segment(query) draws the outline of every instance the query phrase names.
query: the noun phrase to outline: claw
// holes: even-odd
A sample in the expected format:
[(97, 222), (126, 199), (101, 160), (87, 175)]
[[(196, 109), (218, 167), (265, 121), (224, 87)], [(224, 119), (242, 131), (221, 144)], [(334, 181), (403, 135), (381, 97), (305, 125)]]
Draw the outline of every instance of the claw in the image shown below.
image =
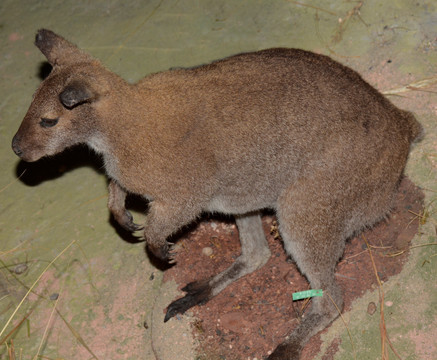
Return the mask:
[(127, 230), (133, 232), (138, 231), (143, 229), (143, 226), (137, 224), (133, 222), (133, 217), (131, 213), (127, 210), (125, 210), (123, 222), (121, 225)]
[(113, 213), (115, 219), (119, 224), (122, 228), (132, 233), (138, 231), (143, 230), (143, 226), (137, 224), (133, 222), (133, 217), (131, 213), (127, 210), (125, 209), (126, 210), (122, 213)]
[(168, 253), (168, 257), (167, 260), (169, 264), (175, 264), (176, 262), (176, 258), (175, 260), (176, 255), (176, 251), (171, 251)]
[(140, 231), (144, 229), (143, 226), (137, 225), (139, 224), (132, 223), (130, 224), (125, 224), (123, 227), (124, 229), (133, 233), (133, 232)]
[(140, 231), (144, 230), (144, 226), (136, 224), (137, 223), (132, 223), (132, 232)]
[(148, 244), (148, 247), (153, 254), (158, 258), (171, 264), (173, 264), (177, 261), (174, 259), (177, 253), (174, 249), (174, 244), (169, 242), (167, 242), (162, 246), (154, 247), (153, 244)]

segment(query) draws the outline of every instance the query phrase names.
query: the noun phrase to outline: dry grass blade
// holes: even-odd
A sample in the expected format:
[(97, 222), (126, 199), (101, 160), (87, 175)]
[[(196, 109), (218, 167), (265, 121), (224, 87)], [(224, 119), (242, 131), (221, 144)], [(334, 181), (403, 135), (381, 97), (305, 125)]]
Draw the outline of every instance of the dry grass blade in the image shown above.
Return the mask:
[(381, 360), (389, 360), (388, 351), (386, 344), (387, 341), (389, 345), (394, 354), (400, 359), (402, 359), (394, 348), (390, 340), (389, 340), (386, 328), (384, 314), (384, 292), (381, 280), (380, 280), (377, 269), (375, 264), (370, 246), (367, 241), (366, 237), (363, 234), (362, 237), (366, 244), (371, 261), (378, 284), (379, 297), (380, 309), (380, 323), (381, 345)]
[(419, 219), (419, 224), (422, 225), (426, 224), (426, 223), (428, 220), (430, 214), (429, 213), (427, 209), (424, 210), (424, 211), (419, 214), (416, 213), (410, 210), (407, 210), (411, 213), (416, 216), (408, 223), (407, 227), (414, 221), (417, 219)]
[[(5, 251), (0, 251), (0, 257), (6, 255), (13, 253), (19, 249), (17, 248), (19, 248), (28, 241), (24, 241), (23, 243), (20, 243), (13, 248), (9, 250)], [(25, 249), (24, 249), (22, 250), (27, 250)]]
[(386, 346), (385, 347), (386, 341), (386, 331), (384, 315), (384, 292), (382, 286), (376, 267), (373, 257), (371, 249), (364, 235), (362, 237), (366, 243), (369, 255), (370, 256), (375, 275), (378, 283), (379, 298), (380, 308), (380, 324), (381, 346), (381, 356), (382, 360), (388, 360), (388, 354)]
[(8, 350), (9, 360), (13, 360), (17, 359), (15, 357), (15, 350), (13, 342), (13, 340), (11, 340), (11, 345)]
[(0, 345), (3, 345), (9, 337), (13, 335), (20, 327), (26, 319), (30, 316), (33, 311), (32, 309), (14, 328), (0, 341)]
[(410, 249), (422, 247), (427, 246), (437, 245), (437, 242), (433, 242), (435, 243), (427, 243), (415, 245), (408, 248), (400, 251), (396, 253), (384, 255), (384, 256), (391, 257), (395, 257), (400, 255), (404, 253), (408, 250)]
[(332, 44), (333, 45), (338, 43), (342, 40), (344, 32), (345, 32), (349, 23), (349, 21), (353, 16), (357, 16), (365, 25), (367, 25), (362, 19), (359, 14), (360, 10), (363, 5), (363, 2), (361, 1), (352, 9), (348, 11), (344, 19), (339, 18), (339, 25), (332, 39), (331, 45)]
[[(65, 281), (62, 285), (61, 289), (59, 291), (59, 296), (57, 297), (52, 310), (50, 314), (50, 316), (46, 326), (41, 340), (40, 345), (36, 354), (32, 360), (36, 360), (40, 355), (41, 349), (46, 338), (49, 329), (50, 323), (51, 325), (52, 320), (55, 310), (57, 310), (57, 305), (61, 296), (62, 292), (63, 294), (63, 289), (65, 285)], [(68, 274), (71, 263), (70, 261), (66, 270)]]
[(81, 336), (80, 335), (61, 314), (57, 308), (56, 310), (58, 314), (67, 326), (74, 336), (83, 347), (91, 354), (94, 359), (98, 360), (98, 358), (92, 351)]
[(297, 5), (310, 8), (321, 11), (327, 13), (331, 15), (337, 16), (337, 14), (336, 13), (319, 7), (307, 4), (302, 3), (297, 1), (289, 0), (288, 1)]
[(330, 295), (329, 293), (325, 292), (328, 296), (330, 300), (333, 304), (337, 310), (341, 318), (343, 323), (345, 326), (347, 330), (348, 334), (351, 344), (353, 351), (354, 359), (356, 360), (356, 352), (355, 345), (353, 341), (351, 333), (347, 324), (341, 312), (341, 311)]
[(319, 24), (320, 20), (318, 13), (317, 11), (314, 17), (315, 21), (315, 28), (316, 34), (322, 44), (324, 45), (331, 55), (342, 58), (356, 58), (360, 56), (347, 56), (339, 54), (333, 50), (330, 46), (324, 39), (320, 30)]
[(0, 189), (0, 193), (2, 192), (14, 183), (18, 181), (24, 174), (26, 172), (26, 168), (19, 176), (8, 184), (4, 186), (4, 187)]
[[(11, 275), (17, 283), (19, 283), (24, 289), (29, 290), (29, 287), (16, 275), (11, 271), (9, 270)], [(7, 265), (4, 261), (0, 259), (0, 263), (2, 266), (2, 268), (8, 269), (10, 266)], [(38, 297), (42, 297), (41, 295), (37, 293), (32, 290), (30, 290), (32, 294), (36, 295)]]
[(387, 95), (395, 95), (411, 91), (425, 91), (424, 89), (432, 86), (437, 84), (437, 77), (433, 77), (431, 78), (425, 79), (415, 82), (412, 83), (399, 88), (383, 91), (382, 94)]
[(42, 277), (51, 266), (55, 263), (57, 259), (63, 255), (77, 240), (74, 240), (60, 252), (45, 268), (32, 285), (28, 290), (6, 323), (0, 333), (0, 337), (2, 336), (4, 332), (11, 322), (15, 315), (21, 307), (25, 300)]

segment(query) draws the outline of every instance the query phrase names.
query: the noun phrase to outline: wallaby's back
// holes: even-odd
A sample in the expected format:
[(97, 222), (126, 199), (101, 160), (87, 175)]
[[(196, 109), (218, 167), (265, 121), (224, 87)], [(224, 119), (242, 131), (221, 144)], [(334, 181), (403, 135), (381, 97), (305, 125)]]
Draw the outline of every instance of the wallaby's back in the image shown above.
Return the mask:
[[(241, 54), (203, 66), (160, 73), (146, 78), (137, 85), (140, 91), (150, 91), (152, 101), (148, 105), (148, 112), (156, 105), (157, 113), (166, 104), (166, 125), (156, 124), (158, 128), (169, 126), (168, 132), (178, 134), (178, 145), (182, 152), (185, 145), (191, 154), (201, 154), (210, 153), (216, 163), (218, 180), (222, 182), (221, 189), (237, 192), (250, 186), (254, 193), (270, 193), (272, 198), (266, 200), (264, 205), (268, 206), (283, 188), (312, 171), (318, 166), (335, 167), (338, 174), (352, 172), (357, 176), (361, 173), (362, 183), (373, 181), (365, 175), (371, 168), (382, 177), (384, 172), (394, 172), (397, 177), (402, 170), (411, 143), (419, 134), (421, 127), (411, 114), (397, 108), (366, 82), (354, 71), (324, 56), (297, 49), (271, 49), (252, 53)], [(186, 126), (186, 131), (178, 132), (171, 129), (182, 126)], [(384, 166), (377, 167), (378, 159), (382, 159)], [(162, 116), (152, 117), (161, 122)]]

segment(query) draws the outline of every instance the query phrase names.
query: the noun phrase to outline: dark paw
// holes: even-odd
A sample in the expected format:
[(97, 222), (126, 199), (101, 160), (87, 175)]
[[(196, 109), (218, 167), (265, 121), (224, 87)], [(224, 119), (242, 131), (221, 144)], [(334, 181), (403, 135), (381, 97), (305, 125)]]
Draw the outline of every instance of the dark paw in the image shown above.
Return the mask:
[(210, 299), (210, 295), (211, 289), (207, 281), (191, 282), (181, 290), (188, 293), (182, 298), (176, 300), (169, 305), (163, 322), (167, 322), (171, 318), (178, 314), (182, 314), (192, 307), (196, 305), (201, 305), (205, 303)]
[(134, 223), (133, 220), (132, 214), (127, 210), (126, 209), (120, 218), (116, 217), (117, 222), (122, 226), (122, 228), (130, 232), (133, 232), (138, 231), (143, 229), (143, 227), (139, 225)]
[(148, 244), (148, 248), (153, 254), (156, 257), (163, 261), (173, 264), (176, 262), (174, 258), (175, 258), (176, 254), (174, 247), (172, 243), (166, 242), (164, 245), (160, 246), (155, 246), (152, 244)]
[(302, 346), (291, 343), (281, 343), (274, 351), (266, 360), (299, 360), (301, 351), (301, 347)]

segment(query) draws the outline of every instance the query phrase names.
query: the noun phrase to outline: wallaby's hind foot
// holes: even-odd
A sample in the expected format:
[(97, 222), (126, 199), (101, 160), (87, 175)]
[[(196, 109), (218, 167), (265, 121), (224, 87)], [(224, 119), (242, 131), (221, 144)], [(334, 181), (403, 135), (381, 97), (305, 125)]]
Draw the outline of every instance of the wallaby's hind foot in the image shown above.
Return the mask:
[(285, 342), (281, 344), (274, 350), (274, 352), (266, 359), (269, 360), (297, 360), (300, 358), (300, 354), (302, 349), (302, 345), (298, 342)]
[[(289, 335), (283, 343), (279, 345), (267, 359), (268, 360), (296, 360), (300, 359), (300, 355), (305, 345), (311, 337), (326, 327), (339, 316), (339, 312), (331, 302), (332, 311), (325, 313), (321, 313), (316, 309), (320, 307), (315, 304), (318, 300), (317, 298), (313, 298), (313, 302), (312, 307), (309, 313), (305, 315), (298, 327)], [(328, 294), (325, 290), (324, 295), (328, 298), (323, 300), (330, 301)], [(341, 297), (339, 300), (339, 309), (342, 309)]]
[(179, 313), (182, 314), (190, 308), (196, 305), (200, 305), (205, 303), (224, 289), (230, 284), (241, 277), (254, 271), (264, 265), (270, 257), (270, 253), (262, 226), (261, 219), (259, 213), (252, 214), (236, 217), (236, 221), (239, 232), (239, 236), (241, 244), (241, 254), (238, 258), (228, 269), (209, 279), (190, 283), (181, 290), (188, 292), (184, 297), (176, 300), (169, 305), (164, 321), (168, 321), (172, 317)]
[(339, 311), (343, 310), (343, 303), (341, 291), (334, 279), (313, 273), (307, 276), (310, 280), (312, 289), (323, 289), (323, 297), (313, 297), (310, 310), (302, 319), (297, 327), (286, 339), (283, 343), (279, 345), (267, 359), (270, 360), (298, 360), (302, 350), (310, 338), (325, 328), (340, 315)]
[(171, 318), (178, 314), (182, 314), (192, 307), (196, 305), (202, 305), (208, 301), (211, 297), (211, 288), (208, 280), (189, 283), (181, 290), (187, 293), (184, 297), (176, 300), (171, 303), (168, 307), (164, 320), (165, 323)]

